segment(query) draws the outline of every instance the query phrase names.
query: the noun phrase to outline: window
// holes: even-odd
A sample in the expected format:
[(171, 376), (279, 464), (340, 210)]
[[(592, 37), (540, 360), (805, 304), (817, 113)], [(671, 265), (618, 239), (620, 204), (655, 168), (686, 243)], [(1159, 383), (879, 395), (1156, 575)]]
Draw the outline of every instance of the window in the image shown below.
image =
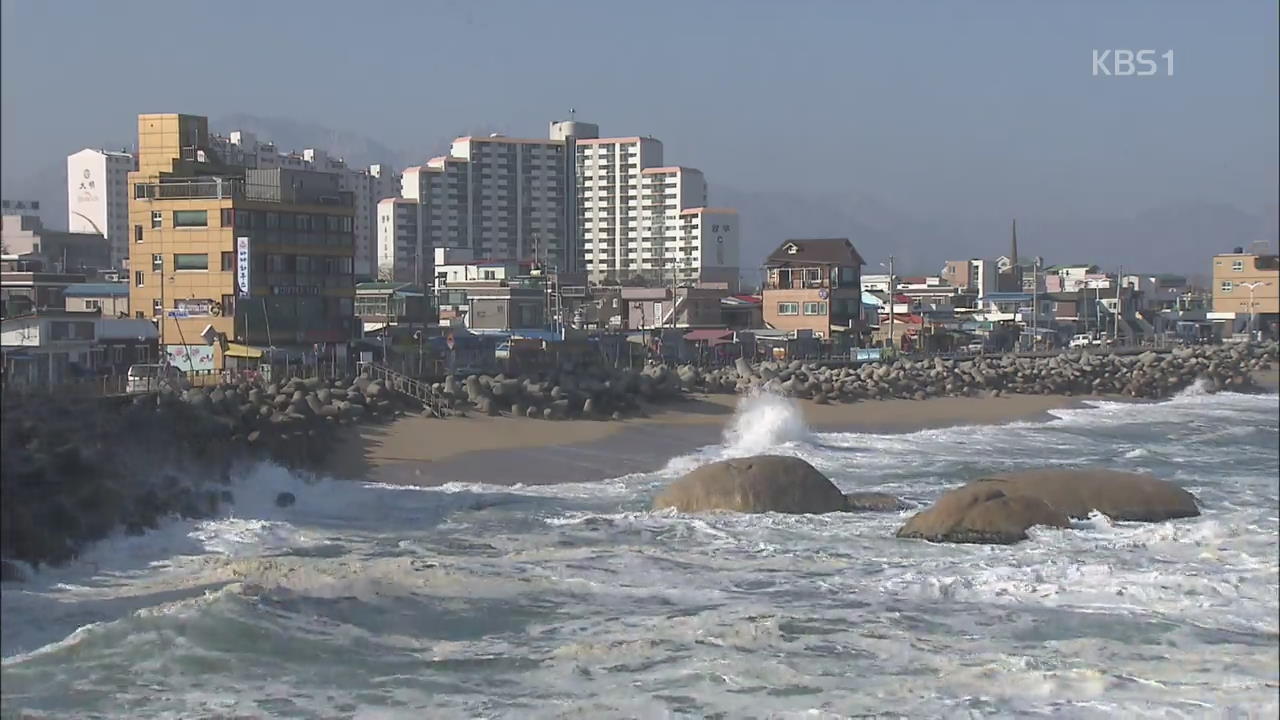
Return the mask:
[(152, 272), (163, 272), (163, 254), (152, 254)]
[(175, 254), (173, 266), (175, 271), (206, 271), (208, 268), (208, 254), (204, 253), (193, 253), (189, 254)]
[(134, 232), (135, 242), (139, 243), (143, 242), (143, 225), (134, 225)]
[(231, 317), (235, 315), (235, 295), (225, 294), (221, 296), (220, 311), (221, 315)]
[(163, 213), (160, 211), (152, 211), (151, 216), (151, 227), (154, 229), (162, 228), (163, 222)]
[(235, 213), (233, 209), (227, 208), (220, 209), (220, 227), (231, 227), (234, 225)]
[(84, 302), (84, 306), (86, 310), (101, 310), (101, 303), (99, 300), (91, 299), (86, 299)]
[(492, 270), (485, 270), (483, 279), (488, 280), (496, 280), (496, 271)]
[(286, 256), (278, 254), (268, 254), (266, 257), (266, 272), (278, 273), (287, 272), (286, 260)]
[(175, 210), (173, 213), (173, 221), (174, 227), (180, 228), (201, 227), (208, 227), (208, 214), (206, 210)]
[(1221, 292), (1226, 293), (1232, 292), (1233, 288), (1233, 281), (1223, 281), (1221, 284)]
[(778, 315), (799, 315), (799, 308), (798, 303), (790, 302), (780, 302), (778, 305)]
[(153, 300), (152, 307), (152, 311), (153, 317), (163, 315), (163, 308), (162, 301), (158, 298)]
[(145, 287), (145, 274), (141, 271), (135, 271), (135, 287)]
[(135, 312), (135, 318), (138, 319), (145, 319), (145, 316), (143, 311), (139, 310)]
[(271, 230), (278, 229), (280, 225), (280, 217), (278, 213), (274, 212), (265, 212), (265, 228)]
[(235, 271), (235, 253), (231, 252), (221, 252), (221, 271), (226, 272)]
[(804, 315), (827, 315), (827, 302), (804, 302)]
[(341, 227), (343, 232), (353, 232), (353, 218), (349, 217), (341, 217)]
[(1232, 264), (1232, 272), (1243, 272), (1244, 268), (1244, 260), (1235, 260)]

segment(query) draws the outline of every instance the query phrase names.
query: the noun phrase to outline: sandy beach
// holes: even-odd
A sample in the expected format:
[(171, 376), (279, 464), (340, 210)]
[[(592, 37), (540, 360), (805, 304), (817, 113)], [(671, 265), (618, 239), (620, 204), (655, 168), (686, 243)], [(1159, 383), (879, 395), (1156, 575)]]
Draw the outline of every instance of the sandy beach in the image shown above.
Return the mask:
[[(660, 468), (672, 457), (720, 440), (741, 398), (731, 395), (694, 395), (673, 403), (645, 408), (648, 416), (616, 422), (585, 420), (550, 421), (481, 416), (441, 419), (407, 416), (388, 424), (357, 427), (335, 449), (328, 471), (335, 476), (374, 482), (427, 486), (456, 482), (480, 482), (503, 485), (579, 482)], [(828, 432), (906, 432), (959, 425), (994, 425), (1047, 418), (1050, 410), (1079, 406), (1085, 397), (1015, 395), (995, 398), (936, 398), (924, 400), (892, 400), (826, 405), (798, 400), (809, 428)]]

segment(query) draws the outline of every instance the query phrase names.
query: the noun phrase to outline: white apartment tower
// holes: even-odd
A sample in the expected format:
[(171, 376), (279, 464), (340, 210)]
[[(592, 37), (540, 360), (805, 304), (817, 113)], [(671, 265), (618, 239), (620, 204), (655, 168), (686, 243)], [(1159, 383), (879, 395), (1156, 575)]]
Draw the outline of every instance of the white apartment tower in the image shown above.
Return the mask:
[(426, 244), (423, 229), (423, 205), (414, 199), (402, 198), (387, 198), (378, 202), (376, 208), (376, 279), (381, 281), (400, 282), (413, 282), (421, 286), (430, 284), (432, 268), (430, 246)]
[(588, 275), (595, 281), (611, 278), (622, 282), (638, 276), (651, 283), (727, 282), (736, 290), (738, 282), (738, 224), (736, 210), (708, 207), (707, 183), (701, 171), (692, 168), (663, 165), (663, 145), (653, 138), (624, 137), (579, 140), (577, 146), (580, 233)]
[(455, 139), (449, 154), (408, 169), (402, 175), (401, 198), (417, 204), (417, 212), (410, 212), (402, 202), (383, 201), (378, 209), (376, 253), (380, 276), (406, 281), (431, 276), (424, 270), (435, 248), (468, 249), (476, 259), (541, 261), (568, 273), (586, 269), (593, 280), (642, 278), (653, 283), (727, 282), (736, 289), (738, 281), (738, 220), (734, 210), (708, 207), (707, 182), (699, 169), (664, 165), (662, 144), (656, 139), (639, 137), (600, 138), (597, 125), (570, 120), (550, 123), (549, 140), (518, 139), (497, 135)]
[(598, 128), (588, 123), (553, 123), (549, 140), (512, 138), (497, 134), (486, 137), (461, 137), (452, 142), (449, 155), (431, 158), (424, 165), (407, 168), (402, 175), (400, 197), (418, 204), (417, 214), (402, 209), (402, 203), (381, 202), (378, 212), (377, 253), (379, 276), (408, 280), (423, 274), (416, 258), (423, 257), (422, 267), (430, 268), (431, 251), (436, 248), (468, 249), (478, 259), (534, 260), (570, 273), (578, 269), (582, 255), (578, 242), (576, 170), (573, 161), (577, 138), (596, 135)]
[(116, 152), (94, 149), (84, 149), (67, 157), (68, 227), (70, 232), (100, 234), (107, 239), (110, 249), (110, 262), (113, 267), (127, 269), (129, 255), (128, 222), (128, 173), (135, 169), (135, 158), (127, 152)]

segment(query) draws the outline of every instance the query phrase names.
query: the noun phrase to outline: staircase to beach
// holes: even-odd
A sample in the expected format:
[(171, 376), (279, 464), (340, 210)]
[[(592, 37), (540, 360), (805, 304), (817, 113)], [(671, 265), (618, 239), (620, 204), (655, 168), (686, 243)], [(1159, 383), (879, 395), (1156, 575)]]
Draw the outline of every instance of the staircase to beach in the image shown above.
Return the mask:
[(442, 407), (438, 398), (433, 395), (429, 384), (401, 373), (385, 366), (370, 362), (358, 363), (357, 369), (359, 373), (367, 375), (370, 380), (381, 382), (387, 389), (418, 402), (425, 408), (438, 415)]

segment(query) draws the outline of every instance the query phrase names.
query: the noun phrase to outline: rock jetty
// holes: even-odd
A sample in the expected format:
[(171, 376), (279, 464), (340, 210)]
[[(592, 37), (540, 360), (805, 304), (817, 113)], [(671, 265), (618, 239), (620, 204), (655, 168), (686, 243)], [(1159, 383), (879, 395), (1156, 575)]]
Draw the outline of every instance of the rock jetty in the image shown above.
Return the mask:
[(971, 359), (907, 359), (849, 367), (827, 367), (799, 361), (788, 363), (766, 362), (754, 366), (741, 359), (732, 367), (703, 372), (689, 365), (676, 370), (683, 387), (707, 393), (747, 393), (762, 391), (824, 403), (896, 398), (921, 400), (932, 397), (1015, 394), (1116, 395), (1147, 399), (1167, 398), (1203, 379), (1211, 390), (1247, 390), (1253, 388), (1252, 372), (1273, 368), (1280, 346), (1274, 343), (1244, 343), (1176, 348), (1167, 352), (1150, 351), (1139, 354), (1119, 355), (1077, 351), (1044, 357), (982, 356)]

